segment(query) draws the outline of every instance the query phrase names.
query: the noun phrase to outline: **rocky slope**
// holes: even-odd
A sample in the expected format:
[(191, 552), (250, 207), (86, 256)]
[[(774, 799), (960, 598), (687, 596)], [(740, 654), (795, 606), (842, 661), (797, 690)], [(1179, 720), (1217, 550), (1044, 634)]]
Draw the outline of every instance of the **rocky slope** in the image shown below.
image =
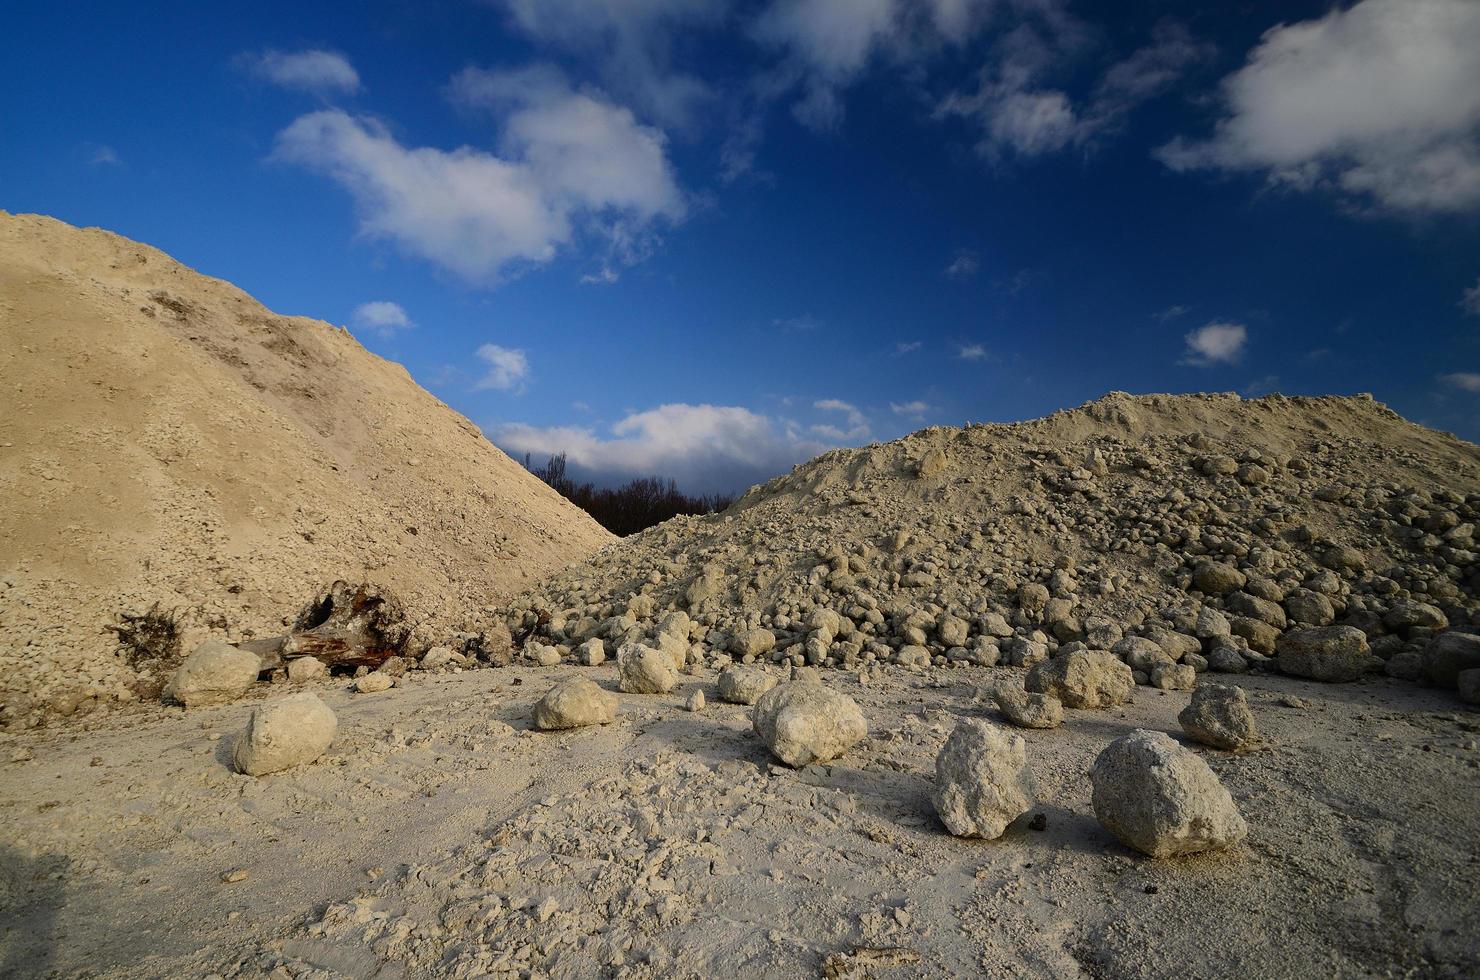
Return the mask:
[[(549, 617), (543, 632), (559, 649), (599, 636), (613, 643), (676, 636), (712, 667), (733, 659), (833, 665), (866, 671), (887, 663), (916, 668), (1006, 664), (1026, 666), (1073, 643), (1113, 651), (1149, 683), (1156, 667), (1177, 663), (1232, 673), (1282, 666), (1296, 674), (1383, 672), (1410, 680), (1426, 677), (1425, 651), (1435, 633), (1477, 623), (1474, 522), (1480, 509), (1480, 448), (1410, 423), (1368, 397), (1240, 399), (1232, 395), (1117, 395), (1028, 423), (928, 429), (892, 443), (829, 453), (751, 491), (725, 514), (667, 522), (558, 574), (515, 602), (511, 614), (516, 628)], [(1162, 683), (1185, 685), (1190, 676), (1172, 670)]]
[[(420, 645), (477, 626), (488, 606), (610, 541), (611, 536), (489, 443), (475, 426), (416, 385), (403, 368), (368, 353), (347, 331), (313, 319), (276, 315), (228, 283), (202, 276), (156, 250), (98, 229), (77, 229), (47, 217), (0, 213), (0, 386), (7, 394), (0, 429), (0, 723), (16, 728), (152, 689), (165, 669), (148, 655), (174, 639), (185, 653), (207, 635), (234, 641), (276, 632), (326, 584), (340, 578), (386, 585), (403, 599)], [(169, 620), (177, 623), (174, 638), (138, 635)], [(109, 628), (134, 625), (131, 644)]]

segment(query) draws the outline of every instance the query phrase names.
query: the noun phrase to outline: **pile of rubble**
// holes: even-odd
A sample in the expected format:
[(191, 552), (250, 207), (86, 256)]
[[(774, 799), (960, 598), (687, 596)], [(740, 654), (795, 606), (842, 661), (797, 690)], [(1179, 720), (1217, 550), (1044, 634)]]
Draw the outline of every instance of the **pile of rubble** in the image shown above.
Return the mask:
[(1120, 394), (1030, 423), (929, 429), (889, 444), (829, 453), (749, 493), (722, 515), (676, 519), (604, 549), (515, 600), (509, 622), (545, 663), (596, 656), (637, 641), (670, 651), (676, 661), (721, 669), (732, 662), (844, 668), (863, 675), (891, 665), (918, 671), (1001, 664), (1029, 668), (1047, 659), (1078, 670), (1072, 653), (1124, 662), (1135, 683), (1190, 690), (1200, 674), (1274, 670), (1322, 681), (1348, 681), (1372, 673), (1456, 688), (1464, 671), (1480, 667), (1480, 567), (1473, 538), (1480, 509), (1480, 449), (1407, 422), (1367, 397), (1241, 399), (1234, 395), (1132, 396)]

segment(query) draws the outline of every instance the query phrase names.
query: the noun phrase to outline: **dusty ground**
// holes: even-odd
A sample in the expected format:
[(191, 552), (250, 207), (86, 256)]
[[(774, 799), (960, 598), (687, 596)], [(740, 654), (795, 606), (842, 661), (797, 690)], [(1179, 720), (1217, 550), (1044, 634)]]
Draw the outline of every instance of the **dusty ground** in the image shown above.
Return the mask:
[[(879, 976), (1473, 976), (1480, 972), (1479, 718), (1447, 694), (1389, 680), (1333, 686), (1272, 676), (1242, 676), (1269, 747), (1240, 757), (1194, 746), (1227, 784), (1252, 827), (1244, 846), (1222, 855), (1153, 862), (1120, 846), (1092, 818), (1087, 767), (1110, 739), (1139, 726), (1181, 734), (1175, 719), (1188, 694), (1138, 688), (1132, 705), (1107, 712), (1071, 711), (1062, 730), (1025, 733), (1047, 829), (1034, 831), (1025, 815), (997, 842), (951, 839), (935, 819), (929, 799), (934, 756), (956, 716), (998, 717), (974, 692), (1012, 668), (965, 668), (927, 676), (890, 670), (866, 686), (838, 671), (826, 678), (865, 706), (871, 736), (835, 764), (798, 772), (774, 766), (749, 729), (749, 708), (714, 703), (696, 715), (681, 706), (696, 684), (713, 696), (711, 673), (691, 674), (671, 696), (623, 696), (618, 724), (554, 735), (529, 731), (529, 709), (552, 680), (582, 669), (517, 667), (419, 678), (383, 695), (353, 695), (339, 679), (314, 686), (340, 715), (340, 736), (326, 758), (304, 769), (256, 779), (233, 774), (224, 759), (253, 702), (189, 712), (158, 708), (86, 734), (29, 734), (0, 745), (3, 778), (0, 976), (481, 976), (817, 976), (829, 954), (858, 950)], [(614, 690), (611, 664), (587, 672)]]

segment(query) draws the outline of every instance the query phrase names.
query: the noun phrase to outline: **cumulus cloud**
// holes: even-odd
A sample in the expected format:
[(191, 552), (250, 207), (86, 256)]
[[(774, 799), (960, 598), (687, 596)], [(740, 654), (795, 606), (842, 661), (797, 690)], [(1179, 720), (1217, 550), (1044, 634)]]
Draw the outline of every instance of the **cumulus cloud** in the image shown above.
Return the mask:
[(932, 410), (932, 406), (922, 400), (914, 400), (909, 402), (899, 403), (890, 402), (891, 412), (914, 423), (922, 423), (926, 413)]
[(1439, 380), (1448, 385), (1470, 392), (1480, 393), (1480, 372), (1457, 372), (1439, 376)]
[(1247, 342), (1247, 328), (1242, 324), (1223, 322), (1212, 322), (1185, 335), (1186, 349), (1181, 363), (1193, 366), (1207, 366), (1236, 363), (1240, 358)]
[(1164, 322), (1181, 317), (1191, 311), (1189, 306), (1178, 304), (1169, 307), (1152, 315), (1153, 319)]
[(1024, 5), (1024, 21), (998, 38), (975, 89), (951, 94), (939, 105), (937, 115), (971, 118), (983, 131), (976, 148), (983, 157), (995, 162), (1011, 156), (1029, 158), (1086, 146), (1119, 128), (1134, 109), (1169, 90), (1191, 67), (1209, 57), (1213, 48), (1193, 38), (1183, 27), (1169, 22), (1155, 27), (1150, 42), (1107, 69), (1084, 98), (1077, 98), (1053, 82), (1084, 57), (1093, 33), (1062, 5), (1051, 1)]
[(751, 34), (758, 43), (779, 56), (779, 64), (763, 85), (775, 94), (796, 91), (792, 114), (805, 125), (822, 131), (836, 127), (844, 115), (842, 93), (877, 57), (886, 56), (896, 65), (914, 63), (945, 44), (963, 44), (982, 27), (997, 0), (927, 0), (918, 3), (905, 0), (773, 0), (752, 25)]
[(908, 342), (896, 342), (895, 355), (900, 356), (919, 351), (923, 346), (923, 342), (917, 341), (912, 341)]
[(665, 127), (684, 129), (694, 126), (698, 113), (715, 98), (706, 82), (674, 66), (674, 41), (678, 32), (719, 24), (726, 14), (726, 0), (498, 0), (518, 28), (535, 39), (593, 59), (605, 86), (644, 113), (647, 118)]
[(525, 350), (507, 348), (491, 343), (485, 343), (477, 349), (476, 356), (487, 365), (487, 372), (473, 384), (475, 390), (495, 390), (521, 392), (531, 372)]
[(830, 447), (826, 442), (801, 438), (793, 429), (777, 426), (770, 418), (742, 407), (675, 403), (628, 415), (604, 431), (574, 426), (540, 427), (514, 422), (490, 426), (490, 438), (515, 457), (528, 453), (539, 456), (566, 452), (570, 465), (587, 477), (610, 482), (651, 475), (674, 478), (685, 491), (694, 493), (733, 492), (776, 475)]
[(637, 123), (630, 111), (592, 94), (575, 92), (557, 70), (537, 68), (510, 72), (465, 71), (455, 78), (449, 94), (462, 106), (491, 113), (501, 125), (498, 154), (463, 146), (453, 150), (404, 146), (382, 122), (331, 109), (304, 115), (278, 134), (273, 159), (298, 164), (329, 176), (353, 195), (359, 208), (362, 234), (392, 241), (408, 253), (431, 261), (473, 283), (491, 284), (524, 266), (546, 262), (581, 231), (605, 243), (611, 262), (630, 263), (645, 257), (659, 222), (682, 220), (687, 206), (668, 162), (663, 134)]
[(949, 278), (960, 280), (971, 278), (977, 273), (980, 267), (979, 259), (974, 252), (963, 250), (957, 254), (944, 270), (944, 274)]
[(1271, 183), (1303, 190), (1324, 188), (1350, 199), (1401, 212), (1459, 212), (1480, 208), (1480, 4), (1470, 0), (1363, 0), (1347, 9), (1335, 9), (1318, 19), (1279, 26), (1267, 31), (1242, 68), (1222, 81), (1221, 95), (1225, 110), (1211, 137), (1201, 140), (1177, 139), (1158, 150), (1159, 159), (1178, 172), (1202, 169), (1263, 173)]
[(984, 360), (987, 356), (987, 352), (984, 346), (980, 344), (967, 344), (958, 346), (957, 357), (962, 360), (973, 361)]
[(390, 337), (397, 331), (411, 328), (415, 325), (402, 306), (397, 303), (389, 301), (373, 301), (358, 305), (352, 313), (352, 323), (357, 327), (377, 334), (383, 337)]
[(316, 49), (295, 52), (269, 51), (244, 59), (253, 73), (279, 87), (304, 91), (321, 96), (352, 94), (358, 91), (361, 84), (359, 75), (347, 58), (336, 52)]
[(810, 428), (818, 436), (835, 442), (860, 441), (869, 437), (870, 427), (864, 414), (853, 404), (837, 399), (823, 399), (815, 402), (813, 407), (819, 411), (841, 413), (846, 417), (847, 430), (828, 424), (815, 425)]
[(1460, 306), (1463, 310), (1472, 315), (1480, 316), (1480, 278), (1477, 278), (1475, 285), (1465, 290), (1462, 294)]

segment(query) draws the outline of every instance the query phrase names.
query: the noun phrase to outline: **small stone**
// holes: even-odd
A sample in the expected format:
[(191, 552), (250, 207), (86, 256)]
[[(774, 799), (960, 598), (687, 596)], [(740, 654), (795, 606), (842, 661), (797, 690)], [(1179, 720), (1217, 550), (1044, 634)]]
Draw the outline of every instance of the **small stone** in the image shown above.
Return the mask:
[(1036, 789), (1026, 762), (1026, 749), (1024, 740), (982, 720), (964, 719), (957, 724), (937, 757), (935, 786), (932, 798), (937, 812), (952, 835), (993, 839), (1001, 836), (1012, 821), (1031, 808)]
[(1457, 676), (1457, 688), (1460, 699), (1467, 704), (1480, 705), (1480, 669), (1470, 669), (1460, 672)]
[(1354, 680), (1368, 672), (1382, 669), (1382, 661), (1371, 654), (1365, 634), (1354, 626), (1334, 625), (1292, 631), (1282, 635), (1277, 643), (1276, 664), (1285, 673), (1327, 682), (1342, 682)]
[(217, 640), (210, 640), (201, 644), (178, 668), (164, 691), (164, 697), (189, 707), (229, 703), (242, 696), (257, 680), (262, 665), (259, 656)]
[(1183, 730), (1196, 741), (1217, 748), (1232, 751), (1240, 751), (1253, 745), (1258, 739), (1254, 718), (1243, 689), (1236, 686), (1210, 683), (1195, 687), (1190, 704), (1179, 713), (1178, 718)]
[(1220, 596), (1243, 588), (1247, 580), (1243, 572), (1232, 565), (1220, 562), (1205, 561), (1198, 564), (1194, 570), (1192, 578), (1193, 585), (1197, 590), (1206, 594)]
[(741, 666), (728, 668), (720, 675), (717, 685), (717, 696), (720, 701), (737, 704), (752, 705), (767, 691), (777, 686), (779, 679), (773, 674), (759, 668)]
[(423, 670), (433, 670), (448, 666), (452, 663), (456, 655), (449, 646), (436, 646), (429, 649), (421, 659), (420, 665)]
[(286, 669), (289, 680), (298, 683), (308, 682), (321, 679), (328, 676), (330, 670), (322, 661), (310, 656), (303, 656), (289, 661)]
[(390, 689), (395, 684), (395, 679), (381, 671), (375, 671), (358, 678), (355, 682), (355, 689), (357, 693), (366, 694), (383, 692)]
[(578, 661), (585, 666), (597, 666), (603, 663), (606, 659), (605, 645), (603, 640), (599, 638), (593, 638), (578, 646)]
[(814, 762), (823, 762), (836, 758), (867, 735), (867, 724), (860, 708), (852, 699), (821, 684), (792, 682), (774, 687), (759, 698), (753, 710), (753, 728), (775, 756), (788, 766), (799, 768)]
[(247, 869), (238, 867), (224, 872), (221, 876), (221, 881), (225, 883), (237, 883), (246, 880), (249, 876)]
[(1063, 721), (1063, 705), (1057, 698), (1047, 694), (1027, 692), (1013, 685), (1002, 683), (993, 691), (997, 706), (1007, 720), (1018, 727), (1037, 729), (1056, 729)]
[(620, 702), (617, 696), (600, 688), (596, 683), (585, 677), (575, 677), (554, 685), (535, 706), (533, 712), (533, 723), (539, 730), (558, 730), (613, 723)]
[(1191, 664), (1162, 664), (1153, 668), (1149, 678), (1151, 686), (1163, 690), (1173, 691), (1190, 690), (1196, 685), (1197, 672)]
[(1480, 668), (1480, 635), (1452, 630), (1435, 637), (1428, 643), (1424, 651), (1426, 673), (1430, 682), (1439, 687), (1452, 688), (1456, 686), (1459, 673), (1468, 670)]
[(548, 644), (534, 643), (528, 646), (525, 651), (525, 658), (538, 667), (552, 667), (561, 663), (562, 657), (560, 650), (556, 647)]
[(695, 689), (688, 697), (685, 704), (686, 710), (690, 712), (697, 712), (701, 711), (705, 708), (706, 704), (705, 696), (702, 690)]
[(328, 749), (337, 732), (337, 719), (333, 711), (314, 693), (299, 693), (256, 708), (252, 711), (245, 729), (237, 738), (233, 746), (232, 762), (238, 771), (248, 775), (258, 776), (313, 762)]
[(1135, 686), (1131, 668), (1107, 651), (1076, 651), (1039, 662), (1029, 671), (1026, 681), (1027, 691), (1053, 695), (1067, 707), (1079, 709), (1112, 707), (1124, 703), (1130, 698)]
[(732, 652), (741, 657), (748, 656), (752, 657), (761, 656), (771, 651), (775, 646), (775, 635), (769, 629), (755, 628), (743, 632), (734, 637), (730, 646)]
[(1248, 829), (1230, 795), (1204, 760), (1160, 732), (1137, 730), (1112, 742), (1097, 758), (1091, 770), (1092, 804), (1097, 819), (1123, 843), (1141, 852), (1157, 858), (1232, 847), (1247, 835)]
[(670, 656), (657, 649), (638, 643), (626, 643), (620, 647), (617, 654), (618, 684), (621, 691), (632, 694), (662, 694), (672, 690), (676, 682), (672, 669), (672, 660)]

